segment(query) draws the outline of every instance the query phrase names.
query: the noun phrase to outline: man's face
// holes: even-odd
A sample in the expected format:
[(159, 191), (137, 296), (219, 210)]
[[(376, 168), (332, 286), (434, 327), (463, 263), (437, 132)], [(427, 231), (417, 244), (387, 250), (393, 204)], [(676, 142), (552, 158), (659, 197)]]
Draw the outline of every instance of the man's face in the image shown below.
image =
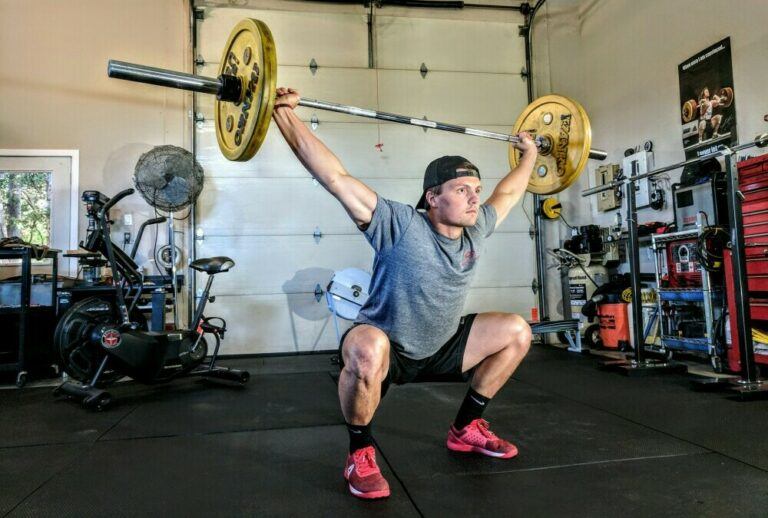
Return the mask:
[(439, 195), (431, 196), (431, 206), (437, 221), (450, 225), (464, 227), (474, 226), (477, 220), (480, 201), (481, 180), (475, 177), (468, 176), (458, 178), (445, 182)]

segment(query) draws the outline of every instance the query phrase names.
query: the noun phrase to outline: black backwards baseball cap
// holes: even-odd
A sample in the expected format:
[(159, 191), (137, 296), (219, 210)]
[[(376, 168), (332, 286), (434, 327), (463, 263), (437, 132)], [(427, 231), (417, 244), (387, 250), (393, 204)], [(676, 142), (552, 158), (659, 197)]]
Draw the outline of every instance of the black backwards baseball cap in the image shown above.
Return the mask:
[(427, 209), (426, 194), (427, 190), (459, 177), (471, 176), (480, 179), (479, 171), (477, 167), (464, 157), (458, 156), (444, 156), (434, 160), (427, 166), (424, 177), (423, 186), (423, 193), (419, 201), (416, 206), (416, 209)]

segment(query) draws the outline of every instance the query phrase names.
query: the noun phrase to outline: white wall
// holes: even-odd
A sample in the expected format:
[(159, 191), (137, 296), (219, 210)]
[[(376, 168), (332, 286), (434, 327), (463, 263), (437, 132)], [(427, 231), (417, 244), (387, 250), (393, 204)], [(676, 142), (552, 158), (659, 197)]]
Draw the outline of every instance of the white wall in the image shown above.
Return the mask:
[[(188, 0), (0, 0), (0, 149), (80, 149), (80, 190), (97, 189), (110, 195), (130, 186), (135, 163), (141, 154), (156, 145), (173, 144), (189, 148), (191, 135), (187, 104), (191, 96), (185, 92), (109, 79), (106, 70), (109, 58), (186, 71), (192, 69)], [(134, 217), (133, 235), (143, 219), (150, 217), (151, 208), (137, 194), (119, 205), (123, 212), (132, 212)], [(85, 220), (80, 206), (80, 236), (85, 230)], [(114, 229), (122, 235), (119, 225)]]
[[(534, 71), (537, 96), (553, 92), (573, 97), (582, 103), (590, 116), (593, 130), (593, 146), (608, 151), (608, 162), (620, 162), (626, 148), (641, 144), (648, 139), (654, 142), (656, 166), (664, 166), (684, 160), (681, 136), (678, 65), (690, 56), (725, 37), (731, 38), (737, 124), (740, 143), (768, 129), (762, 117), (768, 112), (768, 98), (765, 94), (768, 81), (768, 32), (765, 28), (768, 17), (768, 2), (764, 0), (634, 0), (548, 0), (537, 17), (534, 28)], [(583, 199), (579, 192), (591, 186), (597, 162), (590, 162), (588, 169), (574, 185), (559, 196), (567, 219), (574, 225), (593, 223), (604, 225), (615, 221), (615, 212), (597, 213), (594, 197)], [(673, 217), (670, 204), (664, 211), (641, 210), (637, 221), (671, 221)], [(548, 224), (549, 243), (553, 246), (566, 235), (561, 225)], [(550, 292), (552, 301), (559, 299), (559, 286), (553, 286)], [(675, 182), (680, 174), (680, 170), (670, 173)]]

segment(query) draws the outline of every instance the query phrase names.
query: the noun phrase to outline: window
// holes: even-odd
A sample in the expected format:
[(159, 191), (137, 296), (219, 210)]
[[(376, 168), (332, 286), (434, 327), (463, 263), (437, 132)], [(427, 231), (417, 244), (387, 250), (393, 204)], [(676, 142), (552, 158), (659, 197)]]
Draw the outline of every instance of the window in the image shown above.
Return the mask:
[(27, 242), (39, 245), (50, 246), (51, 234), (51, 172), (37, 171), (0, 171), (0, 238), (17, 237)]

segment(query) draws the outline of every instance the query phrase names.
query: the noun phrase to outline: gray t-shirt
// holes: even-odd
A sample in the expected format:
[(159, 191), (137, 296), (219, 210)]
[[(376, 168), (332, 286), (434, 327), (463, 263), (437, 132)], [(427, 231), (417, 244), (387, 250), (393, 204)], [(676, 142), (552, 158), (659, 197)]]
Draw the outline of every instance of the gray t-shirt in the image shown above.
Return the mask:
[(425, 213), (418, 212), (411, 206), (379, 197), (370, 224), (363, 232), (375, 251), (372, 278), (367, 301), (361, 309), (356, 322), (372, 325), (386, 332), (400, 354), (413, 359), (422, 359), (433, 355), (457, 330), (467, 295), (485, 239), (493, 232), (497, 218), (496, 210), (488, 204), (479, 206), (477, 222), (474, 226), (465, 228), (460, 238), (451, 239), (437, 233)]

